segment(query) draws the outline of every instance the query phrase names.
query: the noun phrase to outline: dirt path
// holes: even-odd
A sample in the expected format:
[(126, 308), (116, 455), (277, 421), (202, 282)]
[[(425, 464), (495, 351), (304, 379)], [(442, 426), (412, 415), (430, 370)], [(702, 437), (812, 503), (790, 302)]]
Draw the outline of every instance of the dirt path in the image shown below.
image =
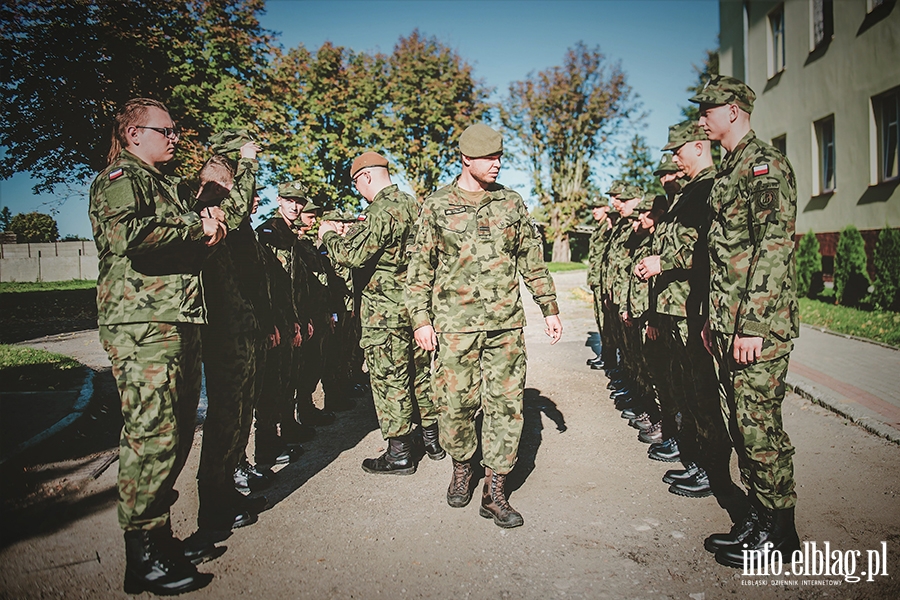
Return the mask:
[[(795, 459), (799, 499), (796, 518), (801, 538), (844, 551), (863, 551), (856, 571), (865, 570), (866, 550), (879, 549), (886, 542), (889, 575), (872, 582), (846, 583), (839, 577), (790, 577), (798, 584), (778, 585), (785, 577), (747, 577), (719, 565), (702, 548), (702, 539), (711, 532), (728, 530), (730, 522), (713, 498), (694, 500), (670, 495), (659, 478), (673, 465), (646, 460), (646, 449), (608, 400), (603, 373), (585, 368), (587, 332), (595, 329), (589, 305), (576, 294), (584, 272), (557, 275), (565, 331), (563, 341), (553, 348), (545, 341), (537, 308), (527, 299), (529, 368), (525, 434), (511, 502), (525, 517), (524, 527), (506, 531), (479, 517), (477, 499), (465, 509), (448, 508), (444, 498), (451, 461), (423, 461), (416, 475), (405, 477), (371, 476), (360, 470), (360, 461), (383, 450), (370, 403), (341, 415), (337, 424), (322, 430), (299, 463), (283, 468), (269, 497), (273, 505), (254, 526), (233, 533), (221, 558), (200, 568), (217, 575), (208, 587), (190, 595), (197, 598), (643, 598), (900, 598), (896, 561), (900, 554), (900, 448), (792, 394), (785, 403), (785, 426), (798, 450)], [(59, 520), (0, 550), (0, 598), (63, 597), (93, 599), (122, 597), (123, 543), (115, 518), (114, 467), (92, 482)], [(197, 506), (195, 481), (198, 444), (177, 487), (182, 494), (172, 513), (175, 531), (183, 536), (192, 532)], [(828, 579), (828, 584), (808, 584), (815, 579)]]

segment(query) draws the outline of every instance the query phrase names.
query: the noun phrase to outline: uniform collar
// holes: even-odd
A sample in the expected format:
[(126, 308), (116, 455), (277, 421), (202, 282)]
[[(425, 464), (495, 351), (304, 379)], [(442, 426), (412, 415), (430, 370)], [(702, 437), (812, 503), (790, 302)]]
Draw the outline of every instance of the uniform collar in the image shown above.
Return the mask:
[(118, 160), (138, 166), (147, 171), (148, 171), (158, 178), (163, 179), (171, 183), (178, 183), (180, 178), (163, 173), (154, 166), (147, 163), (126, 149), (123, 148), (120, 152)]
[(451, 184), (451, 192), (448, 199), (448, 204), (458, 206), (470, 206), (477, 207), (491, 201), (502, 197), (502, 192), (505, 188), (500, 185), (495, 183), (490, 186), (488, 190), (484, 190), (484, 194), (487, 196), (487, 200), (476, 201), (469, 198), (470, 192), (462, 190), (458, 185), (459, 176), (457, 176)]
[(721, 170), (725, 170), (726, 167), (735, 167), (734, 161), (736, 161), (736, 157), (740, 156), (744, 150), (756, 137), (755, 132), (751, 129), (741, 140), (735, 148), (731, 152), (727, 154), (723, 162)]

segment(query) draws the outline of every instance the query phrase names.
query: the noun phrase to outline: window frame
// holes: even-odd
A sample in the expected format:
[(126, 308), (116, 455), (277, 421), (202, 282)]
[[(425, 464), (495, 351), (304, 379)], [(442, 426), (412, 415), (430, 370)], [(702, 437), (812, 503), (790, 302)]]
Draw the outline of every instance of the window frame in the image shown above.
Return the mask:
[[(833, 0), (809, 0), (810, 18), (810, 46), (809, 50), (811, 53), (823, 46), (828, 44), (834, 37), (834, 11)], [(818, 19), (821, 15), (822, 31), (822, 39), (816, 39)], [(821, 7), (821, 13), (817, 15), (817, 5)]]
[[(871, 147), (873, 163), (872, 168), (872, 184), (900, 181), (900, 85), (872, 97), (871, 101), (872, 131), (872, 143)], [(888, 162), (892, 163), (893, 175), (887, 175)], [(893, 107), (893, 116), (887, 115), (888, 107)], [(889, 143), (892, 147), (888, 148)]]
[[(836, 165), (836, 132), (835, 115), (833, 113), (813, 123), (814, 158), (813, 163), (813, 181), (814, 197), (833, 193), (837, 190)], [(828, 177), (830, 165), (830, 178)], [(830, 134), (830, 139), (825, 138)]]
[[(768, 13), (767, 18), (768, 56), (768, 79), (772, 79), (785, 70), (787, 65), (786, 56), (786, 36), (785, 7), (784, 3), (781, 3)], [(776, 27), (779, 23), (781, 27)]]

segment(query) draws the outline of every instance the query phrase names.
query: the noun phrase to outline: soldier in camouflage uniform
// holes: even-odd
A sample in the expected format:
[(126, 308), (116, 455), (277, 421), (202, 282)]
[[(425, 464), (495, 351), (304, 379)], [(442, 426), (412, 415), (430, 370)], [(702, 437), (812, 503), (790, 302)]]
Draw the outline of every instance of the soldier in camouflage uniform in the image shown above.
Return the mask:
[[(234, 488), (233, 476), (242, 457), (252, 419), (258, 354), (263, 351), (264, 334), (260, 329), (257, 312), (246, 289), (238, 281), (236, 264), (241, 246), (238, 235), (230, 235), (212, 251), (201, 272), (208, 313), (208, 324), (201, 327), (203, 361), (207, 387), (208, 407), (204, 426), (198, 481), (200, 505), (198, 524), (201, 530), (227, 530), (252, 524), (266, 504), (265, 498), (247, 499)], [(224, 153), (218, 153), (209, 159), (199, 173), (200, 185), (197, 209), (203, 214), (211, 212), (213, 207), (223, 208), (223, 218), (231, 234), (249, 219), (255, 188), (256, 154), (258, 146), (242, 133), (230, 131), (214, 136), (213, 140), (223, 140), (223, 134), (235, 134), (231, 144), (241, 144), (236, 167)], [(213, 149), (222, 152), (229, 145), (213, 142)]]
[(297, 234), (291, 229), (302, 208), (309, 202), (307, 185), (300, 181), (290, 181), (278, 185), (278, 214), (258, 226), (256, 230), (259, 242), (267, 249), (266, 270), (272, 289), (274, 314), (280, 335), (280, 343), (267, 350), (265, 377), (256, 412), (255, 435), (256, 461), (265, 465), (284, 464), (297, 458), (301, 449), (299, 444), (315, 436), (315, 430), (310, 426), (303, 427), (294, 417), (295, 388), (294, 359), (302, 342), (311, 336), (310, 315), (300, 312), (299, 307), (306, 305), (298, 302), (308, 292), (301, 284), (295, 265)]
[(744, 485), (749, 489), (752, 507), (746, 518), (728, 533), (709, 536), (704, 545), (716, 554), (716, 561), (728, 566), (742, 567), (744, 549), (757, 550), (771, 542), (773, 550), (781, 551), (784, 563), (800, 545), (794, 522), (795, 491), (792, 456), (795, 451), (783, 426), (781, 411), (790, 351), (799, 332), (799, 316), (794, 284), (794, 242), (796, 207), (796, 182), (791, 164), (776, 148), (756, 138), (749, 121), (756, 94), (740, 80), (719, 75), (691, 100), (700, 104), (700, 123), (711, 140), (719, 140), (726, 154), (709, 195), (713, 218), (708, 237), (711, 266), (708, 343), (717, 364), (722, 403), (729, 420)]
[[(600, 274), (602, 269), (602, 254), (612, 227), (612, 220), (608, 217), (609, 209), (609, 199), (604, 197), (596, 197), (588, 200), (587, 205), (591, 210), (592, 216), (596, 222), (596, 227), (590, 237), (589, 243), (587, 284), (593, 295), (593, 303), (595, 320), (598, 326), (598, 333), (602, 338), (603, 320), (602, 294), (600, 286), (601, 282)], [(594, 369), (598, 370), (603, 368), (602, 351), (602, 343), (599, 350), (595, 348), (596, 356), (587, 360), (587, 365)]]
[(429, 354), (415, 344), (408, 311), (404, 303), (405, 284), (409, 257), (407, 249), (419, 211), (419, 206), (414, 197), (401, 191), (391, 182), (387, 160), (377, 152), (365, 152), (351, 163), (350, 176), (357, 188), (369, 204), (344, 238), (338, 235), (334, 224), (326, 221), (320, 226), (319, 233), (334, 262), (360, 271), (362, 336), (361, 340), (370, 374), (374, 402), (383, 438), (388, 441), (388, 448), (380, 457), (363, 460), (362, 469), (370, 473), (411, 474), (417, 470), (411, 446), (413, 423), (418, 412), (425, 449), (430, 458), (438, 461), (446, 455), (439, 442), (437, 416), (429, 384)]
[(471, 500), (473, 471), (470, 460), (478, 448), (474, 418), (479, 409), (483, 410), (482, 449), (485, 477), (480, 514), (504, 528), (522, 525), (522, 516), (509, 505), (504, 489), (506, 477), (515, 465), (523, 423), (522, 414), (525, 379), (524, 313), (520, 299), (519, 275), (543, 312), (547, 334), (555, 344), (562, 334), (554, 284), (545, 265), (541, 240), (520, 195), (496, 183), (502, 152), (502, 135), (482, 123), (468, 127), (458, 140), (463, 172), (455, 181), (425, 199), (409, 264), (407, 302), (417, 344), (426, 351), (436, 351), (433, 383), (439, 414), (441, 444), (453, 458), (453, 474), (446, 498), (450, 506), (463, 507)]
[(173, 487), (191, 448), (200, 388), (200, 327), (207, 319), (201, 290), (200, 269), (208, 248), (223, 240), (227, 229), (215, 218), (202, 217), (191, 209), (192, 200), (178, 197), (178, 179), (164, 174), (159, 169), (173, 158), (179, 135), (166, 108), (157, 101), (139, 98), (128, 101), (116, 116), (108, 167), (99, 173), (91, 186), (89, 214), (99, 258), (97, 297), (100, 339), (110, 358), (120, 397), (124, 423), (120, 440), (118, 520), (125, 533), (126, 555), (125, 592), (136, 593), (146, 590), (159, 594), (179, 593), (206, 586), (213, 576), (199, 573), (183, 553), (188, 550), (197, 561), (215, 551), (210, 546), (188, 549), (172, 538), (169, 508), (178, 496)]
[(677, 447), (686, 469), (669, 471), (662, 480), (670, 484), (669, 492), (698, 499), (716, 493), (722, 503), (736, 492), (729, 473), (731, 445), (720, 408), (717, 378), (712, 358), (702, 345), (701, 332), (707, 316), (709, 267), (707, 239), (711, 218), (708, 200), (715, 173), (707, 135), (695, 121), (686, 121), (670, 127), (668, 143), (662, 150), (673, 152), (674, 161), (689, 178), (674, 205), (659, 224), (654, 240), (652, 254), (638, 265), (635, 271), (640, 278), (652, 280), (655, 320), (664, 349), (663, 362), (653, 373), (659, 378), (657, 386), (665, 414), (681, 413), (681, 429), (677, 436)]
[(618, 231), (617, 225), (620, 217), (616, 204), (619, 196), (625, 189), (625, 182), (621, 180), (613, 180), (607, 193), (609, 197), (609, 208), (606, 212), (612, 226), (602, 239), (602, 243), (591, 261), (592, 268), (595, 272), (596, 286), (601, 298), (601, 305), (600, 309), (603, 326), (600, 331), (601, 337), (601, 357), (606, 375), (612, 379), (618, 377), (620, 371), (618, 353), (619, 347), (616, 318), (612, 312), (609, 302), (609, 278), (606, 274), (609, 266), (609, 256), (612, 248), (614, 232)]

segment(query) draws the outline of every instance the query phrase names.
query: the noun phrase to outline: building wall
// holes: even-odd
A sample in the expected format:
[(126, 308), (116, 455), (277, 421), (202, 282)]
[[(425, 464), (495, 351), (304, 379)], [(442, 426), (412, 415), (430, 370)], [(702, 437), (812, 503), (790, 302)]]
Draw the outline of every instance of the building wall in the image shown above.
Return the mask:
[(74, 279), (98, 279), (98, 262), (96, 246), (93, 242), (72, 241), (72, 242), (6, 244), (0, 244), (0, 282), (64, 281)]
[[(837, 0), (833, 2), (834, 34), (830, 41), (811, 52), (811, 0), (763, 1), (744, 2), (720, 0), (720, 73), (745, 80), (758, 95), (750, 121), (758, 136), (767, 141), (786, 134), (787, 155), (797, 175), (798, 199), (797, 232), (836, 233), (850, 223), (866, 233), (887, 226), (900, 227), (900, 180), (880, 184), (873, 180), (873, 165), (877, 160), (877, 148), (872, 138), (874, 131), (872, 98), (900, 85), (900, 8), (891, 1), (876, 14), (878, 21), (867, 15), (867, 0)], [(819, 153), (814, 132), (814, 122), (834, 114), (836, 162), (836, 185), (832, 194), (816, 194), (814, 182)], [(769, 13), (784, 4), (785, 48), (786, 67), (780, 74), (769, 77)]]

